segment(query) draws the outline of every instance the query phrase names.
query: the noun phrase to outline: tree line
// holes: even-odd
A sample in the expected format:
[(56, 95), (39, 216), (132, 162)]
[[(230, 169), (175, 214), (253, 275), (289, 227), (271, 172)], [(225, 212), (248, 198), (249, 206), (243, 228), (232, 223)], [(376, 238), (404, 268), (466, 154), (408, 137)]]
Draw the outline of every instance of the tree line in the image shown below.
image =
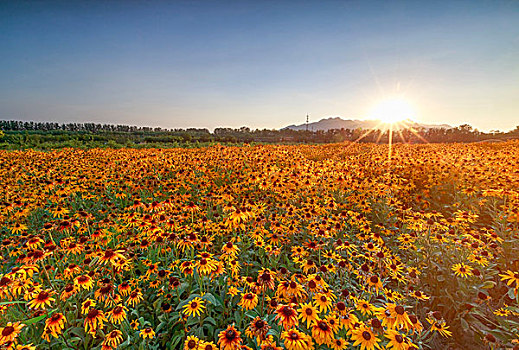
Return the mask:
[(252, 130), (248, 127), (234, 128), (217, 128), (212, 132), (204, 128), (170, 129), (123, 125), (84, 123), (65, 123), (0, 120), (0, 149), (29, 148), (84, 147), (177, 147), (198, 145), (202, 146), (217, 143), (331, 143), (348, 141), (386, 143), (391, 139), (393, 143), (404, 142), (409, 143), (474, 142), (489, 140), (519, 139), (519, 126), (508, 132), (493, 131), (489, 132), (481, 132), (467, 124), (452, 128), (435, 128), (405, 129), (393, 132), (377, 130), (353, 129), (333, 129), (325, 131), (321, 130), (314, 131), (283, 129), (279, 130), (261, 129)]

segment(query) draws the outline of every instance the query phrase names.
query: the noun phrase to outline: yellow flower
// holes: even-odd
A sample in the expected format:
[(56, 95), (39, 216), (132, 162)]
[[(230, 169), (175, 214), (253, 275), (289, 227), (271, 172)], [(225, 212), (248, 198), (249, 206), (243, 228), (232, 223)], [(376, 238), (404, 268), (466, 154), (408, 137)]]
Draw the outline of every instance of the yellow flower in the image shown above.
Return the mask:
[(258, 303), (258, 297), (256, 294), (252, 293), (242, 293), (242, 298), (239, 303), (238, 305), (240, 305), (243, 309), (248, 310), (254, 309)]
[(193, 299), (185, 305), (183, 307), (183, 312), (185, 315), (192, 316), (198, 316), (202, 313), (205, 308), (204, 304), (205, 302), (201, 298), (197, 297)]
[(452, 269), (457, 276), (466, 277), (472, 276), (472, 269), (470, 266), (463, 264), (465, 263), (460, 263), (452, 266)]
[(148, 339), (146, 338), (152, 339), (155, 335), (155, 333), (153, 329), (148, 327), (149, 328), (142, 329), (139, 334), (143, 339)]

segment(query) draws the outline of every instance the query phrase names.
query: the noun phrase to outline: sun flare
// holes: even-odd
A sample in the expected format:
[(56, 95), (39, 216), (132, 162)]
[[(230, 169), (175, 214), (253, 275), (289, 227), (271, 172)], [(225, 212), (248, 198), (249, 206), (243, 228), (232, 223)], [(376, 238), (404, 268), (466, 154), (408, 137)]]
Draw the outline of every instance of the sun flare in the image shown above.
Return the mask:
[(412, 106), (409, 101), (401, 97), (393, 97), (391, 98), (385, 99), (376, 104), (372, 110), (370, 117), (374, 119), (380, 120), (382, 123), (391, 124), (402, 122), (406, 120), (414, 120), (415, 116), (415, 112)]

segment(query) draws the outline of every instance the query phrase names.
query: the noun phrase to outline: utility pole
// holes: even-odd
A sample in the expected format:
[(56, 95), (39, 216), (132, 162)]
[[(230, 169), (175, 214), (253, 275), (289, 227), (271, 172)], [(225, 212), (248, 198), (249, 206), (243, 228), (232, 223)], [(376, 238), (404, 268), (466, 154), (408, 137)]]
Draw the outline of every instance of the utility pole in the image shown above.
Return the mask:
[(309, 116), (307, 113), (306, 120), (306, 130), (308, 133), (308, 126), (309, 120)]

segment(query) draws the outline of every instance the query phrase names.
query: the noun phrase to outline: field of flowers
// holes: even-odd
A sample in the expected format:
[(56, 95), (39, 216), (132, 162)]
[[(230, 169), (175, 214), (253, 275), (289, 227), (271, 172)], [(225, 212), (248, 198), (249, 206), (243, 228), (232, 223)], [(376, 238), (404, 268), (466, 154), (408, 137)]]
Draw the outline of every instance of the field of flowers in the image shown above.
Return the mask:
[(519, 141), (502, 143), (415, 145), (395, 145), (389, 160), (387, 145), (356, 144), (222, 147), (187, 149), (62, 150), (47, 152), (24, 151), (0, 152), (0, 349), (223, 349), (396, 349), (519, 349)]

